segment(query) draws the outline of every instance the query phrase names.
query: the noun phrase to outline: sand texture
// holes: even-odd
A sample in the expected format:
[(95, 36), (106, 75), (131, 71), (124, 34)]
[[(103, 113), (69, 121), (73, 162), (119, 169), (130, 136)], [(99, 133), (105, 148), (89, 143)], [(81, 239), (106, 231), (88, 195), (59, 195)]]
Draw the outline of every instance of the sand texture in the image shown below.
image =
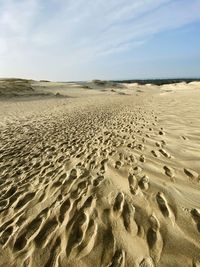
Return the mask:
[(39, 82), (29, 81), (30, 88), (20, 90), (19, 83), (16, 91), (13, 86), (13, 81), (0, 81), (0, 115), (0, 267), (165, 267), (200, 267), (200, 83), (196, 82), (163, 85), (115, 84), (98, 81), (83, 83), (55, 83), (43, 81)]

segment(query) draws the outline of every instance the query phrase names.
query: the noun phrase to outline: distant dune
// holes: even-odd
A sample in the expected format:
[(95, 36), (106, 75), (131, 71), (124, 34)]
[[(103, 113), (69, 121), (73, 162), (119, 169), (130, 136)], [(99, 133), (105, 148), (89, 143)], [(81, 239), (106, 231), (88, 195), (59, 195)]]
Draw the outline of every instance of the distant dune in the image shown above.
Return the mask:
[(22, 94), (33, 93), (34, 91), (33, 87), (31, 86), (31, 82), (30, 80), (18, 79), (0, 79), (0, 95), (10, 95), (17, 94), (15, 95)]
[(0, 79), (0, 98), (3, 97), (8, 97), (6, 98), (15, 97), (34, 97), (39, 96), (37, 97), (46, 96), (53, 96), (55, 92), (51, 92), (47, 90), (43, 90), (44, 88), (42, 89), (40, 82), (32, 80), (20, 79), (12, 78), (10, 79)]

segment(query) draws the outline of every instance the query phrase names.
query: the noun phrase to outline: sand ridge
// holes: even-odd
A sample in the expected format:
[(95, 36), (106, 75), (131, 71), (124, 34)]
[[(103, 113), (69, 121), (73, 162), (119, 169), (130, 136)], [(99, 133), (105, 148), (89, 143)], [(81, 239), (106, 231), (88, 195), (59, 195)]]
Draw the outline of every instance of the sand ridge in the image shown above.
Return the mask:
[[(3, 103), (12, 115), (8, 121), (4, 112), (4, 122), (1, 126), (0, 139), (0, 193), (0, 266), (25, 267), (47, 267), (82, 266), (123, 267), (136, 266), (140, 267), (167, 266), (200, 266), (200, 206), (199, 127), (199, 110), (200, 98), (197, 94), (197, 84), (193, 90), (193, 85), (184, 86), (185, 90), (176, 90), (176, 85), (170, 85), (170, 91), (162, 86), (128, 86), (128, 88), (115, 88), (114, 92), (106, 85), (103, 90), (82, 89), (73, 86), (73, 90), (67, 87), (66, 94), (75, 97), (71, 98), (21, 101), (11, 103), (7, 102)], [(191, 105), (186, 104), (189, 98)]]

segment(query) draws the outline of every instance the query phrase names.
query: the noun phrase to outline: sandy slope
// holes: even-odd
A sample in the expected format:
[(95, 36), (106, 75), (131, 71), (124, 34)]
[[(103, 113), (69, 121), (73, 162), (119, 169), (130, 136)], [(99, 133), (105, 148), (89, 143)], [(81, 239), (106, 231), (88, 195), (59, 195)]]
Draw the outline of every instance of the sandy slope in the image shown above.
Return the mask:
[(19, 267), (94, 267), (120, 267), (185, 266), (200, 267), (200, 103), (200, 83), (195, 83), (180, 85), (150, 86), (128, 85), (124, 88), (108, 86), (82, 89), (80, 85), (68, 84), (48, 84), (42, 83), (43, 90), (52, 90), (71, 97), (67, 98), (7, 99), (1, 100), (0, 113), (0, 266)]

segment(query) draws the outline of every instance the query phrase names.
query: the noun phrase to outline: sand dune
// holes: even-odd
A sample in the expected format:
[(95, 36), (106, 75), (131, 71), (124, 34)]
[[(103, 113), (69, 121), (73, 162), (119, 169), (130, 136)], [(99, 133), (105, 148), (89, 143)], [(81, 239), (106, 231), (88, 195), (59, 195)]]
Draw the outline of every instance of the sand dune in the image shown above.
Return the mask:
[(47, 85), (46, 87), (47, 83), (43, 81), (39, 82), (33, 80), (19, 79), (12, 78), (10, 79), (6, 78), (8, 79), (0, 79), (0, 100), (5, 98), (10, 99), (10, 98), (23, 97), (33, 97), (51, 97), (56, 95), (56, 93), (51, 91), (51, 86), (50, 88), (51, 83), (49, 81), (48, 84), (48, 88)]
[(70, 98), (57, 98), (19, 99), (2, 99), (0, 110), (0, 266), (19, 267), (88, 267), (92, 266), (105, 267), (163, 267), (182, 266), (200, 267), (200, 261), (200, 93), (200, 83), (164, 85), (160, 86), (120, 85), (114, 89), (112, 84), (95, 85), (95, 81), (84, 84), (57, 84), (42, 81), (36, 85), (44, 91), (70, 96)]

